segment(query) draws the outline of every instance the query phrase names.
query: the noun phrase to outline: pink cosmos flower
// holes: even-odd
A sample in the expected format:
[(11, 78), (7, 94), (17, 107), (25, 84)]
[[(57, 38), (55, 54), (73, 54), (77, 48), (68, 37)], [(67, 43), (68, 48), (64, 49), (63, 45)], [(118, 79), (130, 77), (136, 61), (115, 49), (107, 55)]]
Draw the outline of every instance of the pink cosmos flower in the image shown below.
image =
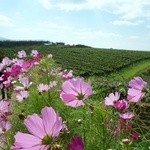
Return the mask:
[(37, 87), (39, 92), (46, 92), (50, 90), (50, 86), (48, 84), (44, 84), (42, 83), (37, 86), (39, 87)]
[(12, 76), (8, 76), (7, 80), (4, 80), (3, 83), (6, 88), (10, 87), (14, 78)]
[[(34, 56), (33, 55), (33, 59), (36, 61), (37, 61), (43, 57), (43, 54), (38, 54)], [(34, 64), (38, 65), (40, 63), (35, 62)]]
[(0, 135), (1, 135), (8, 131), (11, 127), (11, 123), (8, 121), (1, 121), (0, 124)]
[(6, 88), (9, 88), (11, 85), (11, 80), (7, 80), (3, 82), (3, 83)]
[(12, 66), (11, 70), (11, 74), (13, 77), (18, 76), (21, 72), (21, 67), (17, 65), (13, 65), (15, 66)]
[(73, 76), (73, 71), (71, 69), (68, 73), (67, 70), (64, 70), (62, 73), (62, 78), (66, 80), (71, 79)]
[(17, 58), (25, 58), (26, 56), (26, 52), (24, 50), (20, 50), (22, 51), (19, 51), (17, 56), (19, 57)]
[(134, 117), (134, 114), (131, 112), (127, 112), (125, 113), (119, 114), (120, 118), (126, 120), (126, 119), (130, 119)]
[(1, 72), (4, 68), (4, 64), (0, 63), (0, 70)]
[(53, 142), (58, 136), (62, 128), (62, 120), (54, 110), (52, 107), (46, 107), (41, 110), (42, 117), (40, 117), (36, 114), (31, 115), (26, 119), (25, 119), (24, 123), (28, 130), (31, 134), (29, 134), (18, 132), (15, 136), (15, 142), (13, 146), (12, 145), (11, 150), (17, 150), (21, 149), (26, 150), (47, 150), (51, 148), (53, 148)]
[(36, 61), (30, 60), (26, 60), (28, 61), (24, 61), (22, 65), (22, 70), (27, 70), (28, 68), (33, 66), (35, 62)]
[(9, 111), (9, 108), (10, 102), (2, 100), (0, 102), (0, 114), (1, 114), (5, 113)]
[(57, 74), (61, 76), (63, 80), (68, 80), (72, 78), (73, 78), (73, 71), (71, 69), (68, 73), (67, 69), (66, 69), (62, 71), (62, 68), (58, 67), (60, 68), (56, 68), (58, 69), (55, 71), (59, 73)]
[(29, 81), (29, 77), (19, 77), (19, 80), (22, 84), (24, 88), (29, 88), (32, 83), (30, 82)]
[(16, 99), (20, 102), (21, 102), (25, 99), (29, 97), (29, 93), (26, 91), (20, 91), (20, 92), (16, 94)]
[(119, 100), (120, 96), (121, 95), (117, 92), (114, 93), (116, 94), (111, 93), (110, 95), (109, 93), (109, 96), (105, 98), (104, 102), (106, 106), (113, 106), (115, 102)]
[(84, 145), (81, 137), (77, 136), (73, 136), (71, 139), (71, 144), (68, 144), (67, 149), (68, 150), (84, 150)]
[(19, 86), (15, 86), (14, 89), (16, 93), (20, 93), (19, 92), (24, 90), (24, 87)]
[(62, 125), (62, 127), (61, 131), (64, 132), (68, 132), (68, 128), (65, 121), (64, 121)]
[(0, 121), (2, 121), (6, 120), (6, 118), (9, 114), (8, 115), (9, 111), (9, 108), (10, 102), (2, 100), (0, 102)]
[(116, 101), (113, 106), (114, 107), (120, 110), (125, 110), (130, 107), (129, 106), (129, 105), (127, 101), (123, 100), (118, 100), (120, 101)]
[(4, 59), (3, 57), (2, 63), (4, 66), (8, 66), (11, 65), (12, 61), (7, 57), (5, 57)]
[(57, 86), (57, 82), (55, 81), (50, 81), (50, 86), (51, 88)]
[(25, 60), (16, 58), (12, 60), (12, 63), (15, 65), (22, 66), (24, 62), (24, 61)]
[(145, 96), (144, 88), (145, 89), (147, 85), (147, 82), (143, 81), (144, 80), (140, 77), (134, 77), (134, 79), (133, 79), (129, 82), (129, 86), (130, 88), (128, 90), (128, 96), (127, 97), (129, 101), (138, 102)]
[(76, 107), (83, 105), (84, 105), (85, 101), (92, 93), (92, 89), (90, 84), (85, 82), (84, 82), (82, 78), (73, 78), (71, 79), (70, 79), (64, 82), (61, 89), (62, 90), (60, 96), (60, 97), (65, 104), (69, 106)]
[(37, 50), (32, 50), (30, 55), (33, 56), (33, 57), (38, 55), (39, 54)]

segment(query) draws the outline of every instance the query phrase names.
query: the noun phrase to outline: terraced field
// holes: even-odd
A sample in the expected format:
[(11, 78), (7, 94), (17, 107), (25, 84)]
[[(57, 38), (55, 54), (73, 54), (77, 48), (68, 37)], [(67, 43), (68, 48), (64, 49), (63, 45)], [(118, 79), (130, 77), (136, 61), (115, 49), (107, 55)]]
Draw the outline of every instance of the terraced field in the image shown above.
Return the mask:
[(128, 66), (131, 66), (138, 62), (145, 60), (150, 60), (150, 52), (138, 51), (117, 50), (111, 49), (106, 49), (86, 48), (67, 47), (55, 46), (48, 46), (32, 45), (34, 46), (29, 46), (23, 47), (25, 46), (19, 47), (7, 48), (0, 48), (0, 51), (4, 50), (4, 55), (6, 56), (7, 55), (11, 57), (18, 51), (23, 49), (27, 51), (29, 53), (32, 49), (36, 49), (41, 52), (46, 54), (48, 53), (52, 53), (56, 62), (58, 63), (58, 65), (64, 68), (70, 69), (74, 70), (75, 74), (85, 76), (90, 76), (95, 75), (100, 76), (107, 75), (113, 72), (119, 71), (124, 68)]

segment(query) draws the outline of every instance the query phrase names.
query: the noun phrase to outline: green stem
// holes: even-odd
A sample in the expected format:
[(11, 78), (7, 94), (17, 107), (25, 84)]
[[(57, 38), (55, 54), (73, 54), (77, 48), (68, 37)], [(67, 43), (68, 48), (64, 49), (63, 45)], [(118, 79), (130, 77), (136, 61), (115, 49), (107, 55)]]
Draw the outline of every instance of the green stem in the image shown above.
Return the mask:
[(6, 149), (0, 146), (0, 149), (4, 150)]
[(86, 106), (84, 104), (83, 109), (83, 132), (84, 144), (85, 148), (86, 146), (86, 124), (85, 120), (86, 114)]
[[(49, 75), (49, 70), (47, 66), (46, 68), (47, 79), (47, 83), (49, 86), (50, 82)], [(50, 101), (50, 103), (48, 102), (49, 105), (50, 105), (51, 102), (50, 99), (51, 95), (50, 97), (50, 89), (48, 92), (48, 101), (49, 101)]]

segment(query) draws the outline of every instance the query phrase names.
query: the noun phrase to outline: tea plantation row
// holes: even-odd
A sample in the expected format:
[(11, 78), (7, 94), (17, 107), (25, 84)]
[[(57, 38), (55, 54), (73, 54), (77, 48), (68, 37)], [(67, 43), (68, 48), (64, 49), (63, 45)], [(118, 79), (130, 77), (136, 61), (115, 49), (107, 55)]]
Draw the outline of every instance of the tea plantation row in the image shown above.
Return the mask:
[(115, 72), (130, 65), (134, 65), (134, 63), (144, 60), (150, 60), (150, 52), (140, 51), (134, 51), (120, 50), (108, 49), (88, 48), (67, 47), (66, 46), (62, 47), (63, 46), (53, 46), (34, 45), (30, 46), (20, 46), (15, 48), (15, 47), (11, 48), (3, 47), (0, 48), (0, 52), (4, 54), (3, 55), (11, 57), (13, 56), (13, 58), (15, 53), (16, 55), (16, 51), (23, 50), (23, 49), (27, 51), (29, 53), (31, 49), (36, 49), (40, 52), (45, 53), (49, 53), (53, 54), (55, 60), (61, 67), (74, 70), (75, 73), (79, 75), (85, 76), (98, 75), (106, 75), (110, 73)]

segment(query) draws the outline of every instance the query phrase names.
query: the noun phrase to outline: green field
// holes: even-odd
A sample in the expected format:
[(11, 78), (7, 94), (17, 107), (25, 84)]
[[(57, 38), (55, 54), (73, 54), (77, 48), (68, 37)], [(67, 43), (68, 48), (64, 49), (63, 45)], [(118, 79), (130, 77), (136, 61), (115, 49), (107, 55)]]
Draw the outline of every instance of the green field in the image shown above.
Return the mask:
[(87, 76), (87, 77), (95, 75), (96, 76), (102, 76), (107, 75), (111, 73), (119, 71), (127, 67), (131, 67), (135, 65), (135, 63), (139, 63), (145, 61), (149, 61), (150, 59), (150, 52), (138, 51), (117, 50), (113, 49), (105, 49), (91, 48), (87, 48), (59, 46), (49, 46), (37, 45), (33, 45), (31, 46), (22, 46), (10, 48), (11, 47), (2, 47), (1, 46), (0, 51), (3, 51), (3, 55), (11, 57), (15, 57), (13, 56), (16, 55), (16, 52), (23, 49), (27, 51), (29, 53), (32, 49), (36, 49), (40, 52), (45, 54), (52, 53), (54, 57), (53, 57), (57, 64), (65, 69), (72, 69), (76, 75)]

